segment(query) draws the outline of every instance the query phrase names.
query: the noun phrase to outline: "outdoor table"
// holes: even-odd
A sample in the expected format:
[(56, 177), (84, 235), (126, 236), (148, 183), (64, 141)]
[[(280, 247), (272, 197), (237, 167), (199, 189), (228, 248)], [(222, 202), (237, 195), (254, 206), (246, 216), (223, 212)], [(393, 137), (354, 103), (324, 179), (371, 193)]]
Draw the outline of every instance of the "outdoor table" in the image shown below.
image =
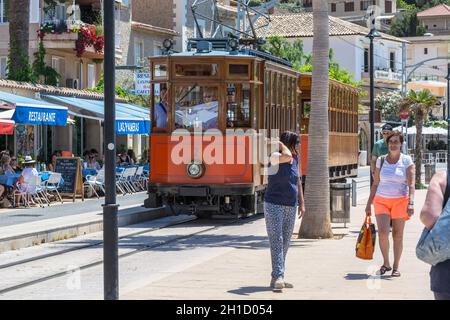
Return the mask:
[(116, 173), (120, 174), (124, 172), (126, 167), (116, 167)]
[[(55, 173), (54, 172), (48, 171), (42, 171), (37, 174), (42, 178), (40, 179), (44, 182), (48, 180), (49, 180), (51, 174)], [(61, 177), (60, 185), (64, 184), (64, 179)]]
[(19, 174), (2, 174), (4, 175), (0, 175), (0, 184), (3, 185), (10, 187), (13, 187), (15, 182), (16, 182), (21, 175)]
[(47, 181), (49, 179), (50, 175), (53, 172), (39, 172), (38, 174), (41, 178), (42, 181)]
[(84, 178), (88, 175), (94, 176), (97, 175), (97, 170), (93, 169), (83, 169), (82, 171), (82, 175)]
[[(13, 187), (15, 183), (21, 175), (22, 174), (2, 174), (4, 175), (0, 175), (0, 184), (3, 185), (10, 187)], [(42, 181), (47, 181), (52, 173), (53, 172), (39, 172), (38, 174), (41, 178)], [(61, 178), (61, 180), (60, 184), (63, 184), (64, 182), (63, 178)]]

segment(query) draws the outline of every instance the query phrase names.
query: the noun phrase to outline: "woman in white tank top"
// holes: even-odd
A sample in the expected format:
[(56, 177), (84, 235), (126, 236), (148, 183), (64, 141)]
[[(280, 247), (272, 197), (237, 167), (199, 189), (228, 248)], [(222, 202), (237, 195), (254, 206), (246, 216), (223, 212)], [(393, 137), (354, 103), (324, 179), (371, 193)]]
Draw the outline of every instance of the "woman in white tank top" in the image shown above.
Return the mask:
[[(403, 248), (403, 236), (405, 223), (414, 213), (415, 167), (410, 156), (401, 153), (401, 148), (404, 139), (400, 132), (395, 131), (386, 140), (389, 150), (388, 154), (377, 159), (373, 184), (371, 188), (371, 193), (366, 206), (366, 213), (369, 217), (372, 213), (371, 204), (373, 203), (377, 222), (380, 248), (383, 256), (384, 262), (379, 271), (380, 275), (392, 270), (392, 277), (400, 277), (399, 264)], [(394, 250), (394, 263), (392, 269), (389, 260), (389, 237), (391, 221), (392, 221), (392, 227)]]

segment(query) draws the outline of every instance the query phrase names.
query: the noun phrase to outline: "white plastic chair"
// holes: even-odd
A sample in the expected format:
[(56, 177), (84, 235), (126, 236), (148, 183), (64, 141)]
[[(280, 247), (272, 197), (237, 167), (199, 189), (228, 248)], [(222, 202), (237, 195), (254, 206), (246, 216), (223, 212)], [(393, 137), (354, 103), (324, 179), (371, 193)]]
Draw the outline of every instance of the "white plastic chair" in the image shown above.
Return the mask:
[(60, 173), (51, 173), (48, 180), (45, 183), (45, 191), (48, 195), (49, 192), (55, 192), (57, 197), (62, 204), (63, 204), (63, 200), (58, 190), (59, 187), (61, 182), (62, 176), (62, 174)]
[(130, 193), (134, 193), (136, 192), (131, 182), (131, 178), (135, 176), (136, 168), (134, 167), (128, 167), (124, 169), (124, 171), (120, 174), (118, 174), (117, 184), (119, 191), (121, 188), (123, 194)]
[(105, 172), (103, 167), (102, 169), (98, 171), (97, 175), (88, 175), (86, 176), (86, 180), (84, 184), (84, 186), (88, 186), (93, 191), (95, 195), (99, 198), (99, 196), (96, 190), (95, 189), (96, 187), (100, 188), (103, 193), (105, 193), (104, 184), (104, 182)]
[(18, 183), (17, 184), (14, 190), (13, 191), (13, 207), (16, 207), (16, 196), (19, 196), (19, 202), (18, 204), (19, 206), (21, 201), (25, 207), (30, 207), (27, 196), (27, 192), (25, 191), (21, 191), (21, 189), (23, 190), (26, 186), (26, 184), (22, 184)]
[(37, 202), (38, 206), (45, 207), (43, 201), (49, 204), (49, 202), (45, 195), (45, 189), (42, 183), (42, 180), (40, 176), (33, 176), (29, 182), (17, 185), (17, 190), (14, 190), (13, 194), (14, 200), (14, 207), (15, 205), (15, 199), (17, 194), (23, 202), (26, 207), (30, 207), (28, 199), (31, 199)]
[(144, 178), (143, 177), (144, 171), (144, 167), (142, 166), (138, 166), (134, 177), (132, 178), (133, 182), (137, 189), (144, 191), (145, 189), (143, 182)]

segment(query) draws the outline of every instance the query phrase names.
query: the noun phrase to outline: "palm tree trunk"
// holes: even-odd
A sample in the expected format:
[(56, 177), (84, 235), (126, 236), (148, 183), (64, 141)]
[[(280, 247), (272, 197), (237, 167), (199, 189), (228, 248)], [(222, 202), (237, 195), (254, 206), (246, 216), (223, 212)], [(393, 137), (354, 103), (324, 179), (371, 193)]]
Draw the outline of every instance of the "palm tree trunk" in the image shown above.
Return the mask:
[(28, 79), (22, 79), (23, 70), (28, 70), (29, 52), (29, 40), (30, 0), (10, 0), (9, 5), (9, 27), (10, 45), (8, 78), (21, 81), (25, 81)]
[(312, 106), (310, 114), (308, 144), (308, 168), (305, 191), (305, 200), (306, 212), (302, 221), (299, 233), (299, 238), (307, 238), (312, 239), (333, 237), (330, 219), (330, 202), (329, 179), (328, 161), (329, 153), (328, 103), (329, 81), (329, 30), (328, 1), (324, 0), (315, 0), (313, 3), (313, 59), (312, 88), (311, 102)]
[(420, 187), (421, 182), (422, 162), (422, 132), (424, 115), (422, 110), (419, 107), (416, 113), (416, 135), (415, 158), (415, 166), (416, 174), (415, 172), (416, 178), (415, 176), (416, 182), (415, 180), (416, 188)]

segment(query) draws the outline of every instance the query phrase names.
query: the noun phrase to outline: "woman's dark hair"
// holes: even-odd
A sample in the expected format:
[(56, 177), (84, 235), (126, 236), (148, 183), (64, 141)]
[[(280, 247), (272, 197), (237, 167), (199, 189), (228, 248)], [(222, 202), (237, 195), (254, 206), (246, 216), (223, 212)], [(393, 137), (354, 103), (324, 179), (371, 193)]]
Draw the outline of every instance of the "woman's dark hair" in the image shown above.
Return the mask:
[(297, 133), (292, 132), (288, 131), (286, 131), (282, 133), (280, 137), (280, 140), (288, 149), (293, 150), (295, 149), (296, 145), (300, 143), (300, 139)]
[(393, 132), (389, 134), (389, 135), (386, 139), (386, 144), (389, 144), (390, 139), (395, 136), (398, 136), (401, 144), (403, 144), (404, 140), (403, 134), (399, 131), (393, 131)]
[(59, 155), (55, 152), (54, 151), (50, 157), (50, 161), (49, 159), (48, 163), (52, 163), (53, 156), (59, 157), (57, 156)]
[(128, 149), (127, 154), (130, 158), (131, 159), (135, 162), (136, 162), (136, 157), (134, 151), (132, 149)]

